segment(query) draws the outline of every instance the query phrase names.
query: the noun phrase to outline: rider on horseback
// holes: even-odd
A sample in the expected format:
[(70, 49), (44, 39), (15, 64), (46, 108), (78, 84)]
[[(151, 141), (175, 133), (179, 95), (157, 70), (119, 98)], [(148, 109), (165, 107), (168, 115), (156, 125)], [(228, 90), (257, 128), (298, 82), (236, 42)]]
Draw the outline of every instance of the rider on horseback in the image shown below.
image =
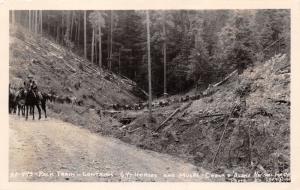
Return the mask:
[(28, 81), (24, 81), (24, 86), (25, 90), (30, 91), (28, 90), (32, 90), (33, 94), (41, 100), (42, 99), (42, 95), (40, 91), (38, 91), (37, 83), (36, 83), (34, 79), (33, 81), (33, 77), (32, 75), (28, 75)]
[(27, 90), (27, 91), (31, 89), (31, 85), (33, 80), (33, 76), (32, 75), (28, 75), (28, 80), (26, 81), (25, 79), (24, 84), (24, 89)]

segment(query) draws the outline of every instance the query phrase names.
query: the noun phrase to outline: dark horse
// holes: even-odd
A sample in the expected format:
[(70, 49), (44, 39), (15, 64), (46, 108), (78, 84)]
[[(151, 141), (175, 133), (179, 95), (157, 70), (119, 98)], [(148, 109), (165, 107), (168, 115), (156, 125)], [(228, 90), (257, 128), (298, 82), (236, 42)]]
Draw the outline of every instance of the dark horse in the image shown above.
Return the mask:
[(10, 87), (9, 88), (9, 113), (16, 113), (16, 104), (15, 100), (16, 94), (15, 90)]
[(25, 96), (24, 89), (22, 88), (20, 88), (19, 91), (17, 91), (15, 98), (16, 105), (18, 110), (18, 115), (20, 115), (20, 110), (23, 117), (24, 115), (25, 117)]
[(28, 109), (32, 110), (33, 120), (35, 119), (34, 112), (34, 107), (36, 106), (38, 110), (39, 115), (39, 119), (41, 119), (41, 113), (40, 104), (45, 114), (45, 118), (47, 118), (46, 109), (46, 102), (47, 98), (43, 92), (40, 96), (35, 92), (31, 89), (24, 91), (25, 97), (25, 102), (26, 112), (25, 117), (27, 121), (28, 117)]

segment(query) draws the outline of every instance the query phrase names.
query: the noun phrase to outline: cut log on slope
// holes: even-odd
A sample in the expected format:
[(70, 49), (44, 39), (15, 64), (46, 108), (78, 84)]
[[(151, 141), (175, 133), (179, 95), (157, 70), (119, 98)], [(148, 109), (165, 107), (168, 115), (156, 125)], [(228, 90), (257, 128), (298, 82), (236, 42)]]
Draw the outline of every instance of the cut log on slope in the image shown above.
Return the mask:
[(213, 87), (216, 87), (224, 83), (225, 82), (234, 75), (237, 71), (237, 69), (235, 70), (226, 77), (225, 78), (225, 79), (213, 85)]
[(283, 103), (289, 105), (290, 105), (290, 101), (288, 100), (281, 99), (267, 98), (276, 103), (281, 103), (279, 104)]
[(196, 118), (199, 119), (210, 117), (222, 116), (226, 114), (223, 113), (221, 113), (217, 114), (205, 115), (201, 115)]
[[(174, 121), (173, 121), (167, 126), (162, 130), (165, 131), (166, 131), (174, 126), (177, 122), (181, 121), (188, 122), (183, 119), (182, 118), (185, 113), (186, 112), (181, 112), (180, 116), (179, 114), (178, 116), (175, 120), (174, 118)], [(189, 125), (192, 123), (185, 123), (180, 126)]]
[(179, 112), (181, 112), (188, 108), (192, 103), (193, 102), (188, 102), (190, 103), (187, 103), (180, 108), (178, 108), (168, 117), (166, 117), (168, 118), (164, 120), (155, 131), (159, 131), (165, 124), (166, 123)]
[(87, 108), (86, 108), (82, 111), (78, 111), (75, 109), (73, 110), (79, 114), (83, 114), (84, 113), (90, 109), (88, 106)]
[(70, 69), (71, 69), (72, 72), (76, 73), (78, 71), (76, 69), (64, 61), (60, 62), (62, 63), (68, 67)]
[(223, 139), (224, 136), (227, 129), (227, 127), (231, 118), (231, 117), (233, 114), (234, 109), (235, 111), (236, 105), (234, 105), (231, 110), (229, 115), (228, 116), (228, 117), (225, 123), (224, 129), (221, 136), (220, 141), (215, 154), (212, 161), (212, 166), (214, 166), (215, 161), (219, 152), (219, 150), (221, 146)]
[(133, 81), (127, 77), (123, 75), (119, 74), (120, 77), (124, 79), (122, 80), (128, 83), (133, 86), (136, 86), (136, 82)]

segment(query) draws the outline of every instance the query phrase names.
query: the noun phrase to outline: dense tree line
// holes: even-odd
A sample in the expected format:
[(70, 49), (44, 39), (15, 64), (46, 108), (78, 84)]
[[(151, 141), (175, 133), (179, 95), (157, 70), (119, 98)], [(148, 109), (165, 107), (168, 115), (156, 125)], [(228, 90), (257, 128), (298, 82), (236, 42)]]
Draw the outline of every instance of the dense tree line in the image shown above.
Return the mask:
[[(271, 57), (276, 53), (290, 53), (290, 10), (281, 10), (206, 10), (150, 11), (151, 51), (152, 73), (152, 87), (154, 94), (161, 95), (165, 92), (172, 93), (184, 92), (196, 85), (205, 88), (208, 84), (216, 82), (238, 67), (246, 68), (258, 61), (262, 61)], [(104, 69), (126, 76), (137, 82), (142, 88), (147, 89), (147, 57), (146, 16), (145, 11), (128, 10), (124, 11), (115, 10), (95, 11), (88, 10), (84, 11), (74, 10), (63, 11), (43, 10), (24, 10), (20, 11), (10, 11), (11, 24), (17, 23), (22, 25), (34, 33), (49, 37)]]

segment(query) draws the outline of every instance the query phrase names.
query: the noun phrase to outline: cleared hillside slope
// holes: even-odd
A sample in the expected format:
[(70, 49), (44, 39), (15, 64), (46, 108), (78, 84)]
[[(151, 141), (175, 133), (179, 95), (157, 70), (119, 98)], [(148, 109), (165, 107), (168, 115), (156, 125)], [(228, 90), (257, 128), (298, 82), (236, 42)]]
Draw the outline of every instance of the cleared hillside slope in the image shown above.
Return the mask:
[[(252, 174), (256, 171), (267, 174), (284, 173), (289, 175), (290, 167), (290, 62), (286, 54), (276, 55), (271, 59), (265, 62), (258, 62), (252, 67), (247, 69), (240, 75), (235, 74), (224, 83), (207, 91), (209, 95), (198, 100), (192, 101), (189, 107), (173, 116), (157, 133), (153, 133), (165, 119), (169, 117), (178, 108), (183, 107), (186, 103), (176, 104), (156, 110), (154, 114), (156, 122), (149, 126), (146, 122), (147, 114), (142, 114), (126, 128), (129, 132), (122, 138), (132, 144), (136, 144), (141, 147), (186, 158), (195, 164), (216, 172), (225, 173), (231, 170), (244, 174)], [(271, 176), (268, 180), (280, 180)], [(287, 176), (283, 181), (288, 181), (289, 177)]]
[(9, 76), (10, 82), (13, 86), (18, 87), (22, 86), (23, 81), (30, 73), (37, 82), (40, 89), (48, 93), (52, 92), (59, 96), (65, 97), (67, 96), (71, 97), (74, 96), (79, 100), (83, 100), (85, 105), (104, 106), (114, 103), (120, 103), (124, 104), (137, 102), (139, 99), (133, 94), (133, 90), (136, 85), (133, 81), (120, 77), (112, 73), (98, 69), (97, 66), (80, 57), (63, 47), (44, 37), (30, 33), (26, 29), (14, 27), (10, 29), (10, 49), (9, 72)]

